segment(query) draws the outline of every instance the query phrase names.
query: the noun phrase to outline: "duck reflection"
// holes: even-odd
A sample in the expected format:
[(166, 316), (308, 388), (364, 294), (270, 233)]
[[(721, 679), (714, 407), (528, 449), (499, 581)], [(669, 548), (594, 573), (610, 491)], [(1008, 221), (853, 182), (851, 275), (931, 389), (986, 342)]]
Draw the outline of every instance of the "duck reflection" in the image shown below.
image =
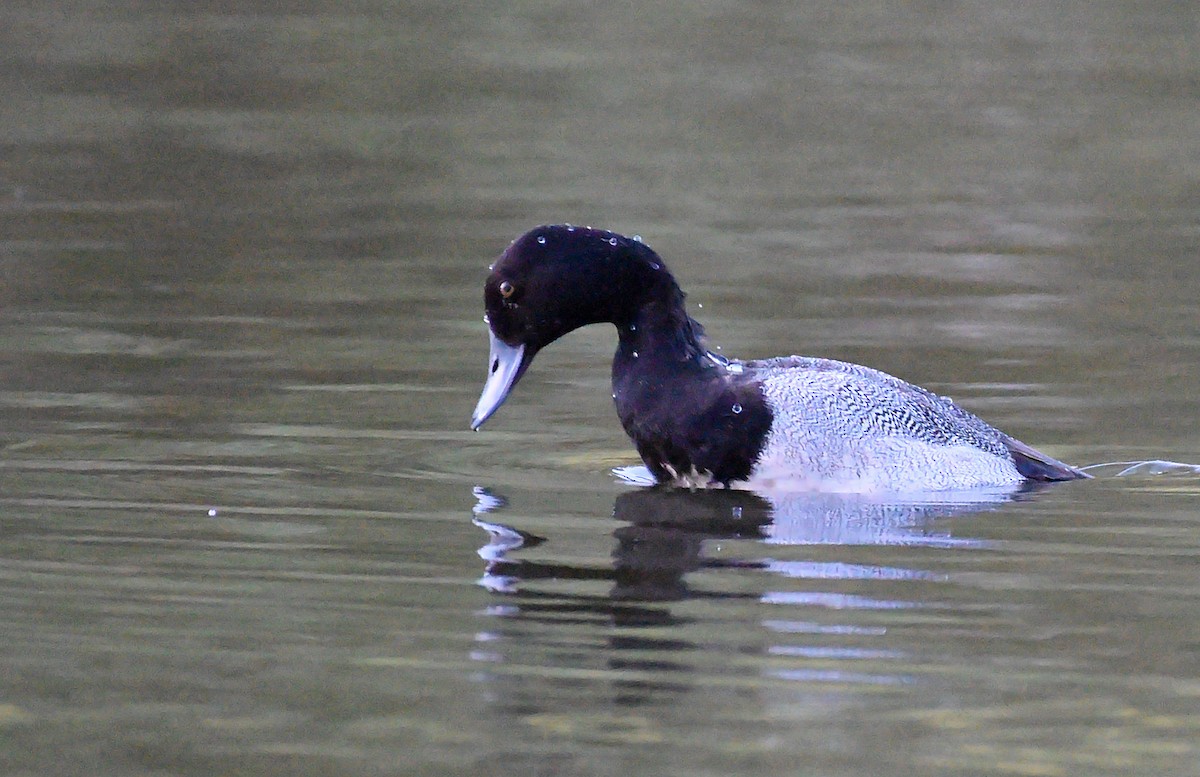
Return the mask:
[[(893, 644), (887, 629), (901, 612), (927, 606), (929, 583), (945, 576), (909, 565), (912, 559), (931, 555), (907, 548), (979, 547), (983, 541), (955, 535), (943, 518), (991, 509), (1019, 495), (1015, 492), (992, 492), (883, 503), (856, 496), (824, 494), (767, 495), (739, 490), (688, 490), (644, 487), (619, 494), (613, 506), (615, 544), (608, 560), (581, 564), (578, 552), (562, 554), (562, 561), (531, 556), (546, 539), (493, 520), (504, 507), (503, 498), (477, 488), (474, 521), (490, 538), (478, 551), (485, 565), (480, 585), (504, 597), (480, 614), (496, 620), (479, 632), (474, 659), (497, 667), (514, 663), (536, 666), (536, 674), (598, 668), (617, 673), (607, 680), (619, 705), (640, 705), (662, 693), (687, 693), (710, 661), (755, 665), (758, 677), (804, 682), (897, 686), (908, 683), (906, 647)], [(513, 681), (505, 704), (542, 710), (535, 686)], [(502, 682), (503, 673), (485, 672), (490, 683)]]
[[(980, 546), (981, 540), (955, 536), (938, 519), (989, 509), (1017, 497), (1017, 490), (995, 490), (938, 496), (934, 499), (881, 502), (855, 495), (797, 493), (768, 495), (736, 490), (687, 490), (664, 488), (638, 488), (618, 495), (612, 514), (622, 524), (612, 532), (616, 542), (610, 567), (597, 568), (509, 556), (515, 551), (539, 546), (545, 539), (483, 517), (504, 507), (504, 499), (477, 487), (474, 523), (489, 533), (489, 542), (478, 551), (486, 566), (480, 585), (499, 593), (516, 593), (522, 584), (542, 580), (608, 580), (612, 584), (606, 599), (615, 602), (661, 602), (703, 597), (779, 599), (779, 595), (761, 591), (757, 593), (693, 591), (686, 582), (689, 573), (725, 568), (756, 569), (795, 578), (927, 579), (930, 573), (923, 570), (777, 559), (769, 553), (770, 546), (838, 545), (847, 546)], [(763, 543), (764, 556), (750, 560), (706, 554), (707, 545), (733, 540), (754, 540)]]

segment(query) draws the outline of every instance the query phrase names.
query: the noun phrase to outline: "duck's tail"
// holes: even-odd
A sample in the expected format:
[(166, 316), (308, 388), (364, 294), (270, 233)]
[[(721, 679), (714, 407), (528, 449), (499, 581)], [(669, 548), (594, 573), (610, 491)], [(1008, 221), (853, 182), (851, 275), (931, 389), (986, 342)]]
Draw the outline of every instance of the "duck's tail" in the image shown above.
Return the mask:
[(1005, 443), (1020, 474), (1029, 480), (1040, 482), (1063, 481), (1079, 479), (1090, 479), (1092, 476), (1082, 470), (1048, 456), (1013, 438), (1006, 438)]

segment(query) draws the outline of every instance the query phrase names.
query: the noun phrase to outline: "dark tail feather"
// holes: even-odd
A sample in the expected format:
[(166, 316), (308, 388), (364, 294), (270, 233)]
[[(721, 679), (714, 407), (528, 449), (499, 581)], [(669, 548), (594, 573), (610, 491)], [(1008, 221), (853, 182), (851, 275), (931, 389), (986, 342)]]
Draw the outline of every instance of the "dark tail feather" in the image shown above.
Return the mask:
[(1005, 442), (1019, 472), (1029, 480), (1041, 482), (1074, 480), (1091, 478), (1092, 476), (1083, 471), (1048, 456), (1013, 438), (1006, 438)]

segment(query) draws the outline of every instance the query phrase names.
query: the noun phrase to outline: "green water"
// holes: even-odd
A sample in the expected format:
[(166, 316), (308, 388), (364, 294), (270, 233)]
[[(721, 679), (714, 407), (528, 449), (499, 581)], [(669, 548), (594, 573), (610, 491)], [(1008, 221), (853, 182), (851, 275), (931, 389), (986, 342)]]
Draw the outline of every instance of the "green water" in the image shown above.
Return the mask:
[(547, 350), (482, 434), (466, 431), (487, 358), (480, 289), (487, 265), (512, 238), (537, 223), (571, 220), (642, 235), (671, 265), (721, 353), (746, 357), (802, 352), (866, 363), (948, 395), (1028, 443), (1075, 464), (1156, 459), (1200, 463), (1200, 266), (1197, 11), (1185, 3), (874, 3), (422, 4), (174, 4), (25, 2), (0, 9), (0, 16), (0, 477), (0, 773), (18, 775), (735, 774), (739, 775), (1200, 775), (1200, 475), (1112, 475), (985, 504), (887, 508), (825, 497), (772, 503), (746, 494), (658, 494), (620, 483), (611, 469), (638, 463), (609, 399), (610, 330), (581, 331)]

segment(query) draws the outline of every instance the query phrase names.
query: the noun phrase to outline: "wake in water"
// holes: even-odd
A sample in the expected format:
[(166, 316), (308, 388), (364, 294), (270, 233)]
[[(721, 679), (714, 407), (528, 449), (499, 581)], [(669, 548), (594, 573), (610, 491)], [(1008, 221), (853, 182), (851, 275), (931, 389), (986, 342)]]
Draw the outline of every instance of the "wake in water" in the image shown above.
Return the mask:
[(1103, 476), (1108, 473), (1101, 471), (1120, 468), (1112, 477), (1179, 475), (1200, 475), (1200, 465), (1162, 460), (1147, 460), (1143, 461), (1130, 461), (1101, 463), (1078, 468), (1095, 476)]

